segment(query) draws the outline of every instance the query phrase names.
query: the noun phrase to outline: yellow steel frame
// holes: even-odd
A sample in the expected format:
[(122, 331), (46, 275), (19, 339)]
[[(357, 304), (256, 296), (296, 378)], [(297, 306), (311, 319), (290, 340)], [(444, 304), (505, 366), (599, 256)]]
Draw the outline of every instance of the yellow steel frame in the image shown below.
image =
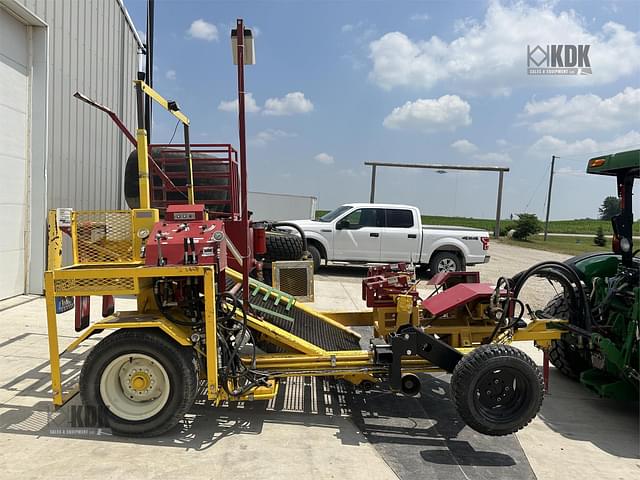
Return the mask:
[[(140, 208), (147, 209), (151, 207), (150, 196), (150, 181), (148, 161), (148, 146), (147, 131), (142, 128), (138, 128), (136, 132), (140, 197)], [(180, 111), (171, 109), (169, 105), (169, 101), (142, 80), (134, 80), (134, 85), (175, 117), (187, 128), (190, 124), (189, 118)], [(188, 199), (190, 204), (195, 204), (193, 185), (193, 171), (191, 154), (189, 150), (188, 154), (189, 172), (190, 176), (187, 187)]]
[[(313, 376), (330, 376), (346, 379), (356, 384), (366, 380), (376, 382), (379, 375), (387, 373), (385, 367), (374, 364), (372, 352), (362, 350), (342, 351), (327, 351), (253, 315), (246, 316), (248, 325), (274, 343), (297, 353), (257, 355), (255, 367), (268, 374), (271, 379), (269, 386), (254, 389), (250, 394), (230, 399), (218, 381), (216, 326), (215, 271), (212, 266), (181, 266), (147, 267), (140, 261), (93, 264), (76, 264), (62, 268), (62, 233), (57, 225), (55, 211), (49, 214), (49, 268), (45, 273), (46, 306), (53, 395), (53, 403), (58, 406), (65, 403), (78, 388), (63, 391), (55, 298), (63, 296), (136, 295), (138, 302), (137, 312), (118, 312), (91, 325), (76, 339), (67, 346), (63, 353), (74, 350), (97, 331), (127, 328), (157, 328), (181, 345), (192, 346), (190, 329), (174, 324), (157, 311), (153, 298), (152, 279), (160, 277), (201, 277), (204, 287), (205, 336), (208, 340), (203, 354), (206, 368), (207, 397), (217, 403), (224, 400), (267, 399), (276, 395), (278, 387), (276, 379), (298, 375)], [(379, 333), (387, 328), (380, 320), (389, 317), (400, 323), (420, 325), (419, 311), (408, 298), (402, 297), (396, 307), (362, 312), (320, 313), (305, 305), (296, 303), (293, 308), (299, 308), (339, 328), (350, 331), (351, 326), (373, 326)], [(450, 336), (457, 339), (451, 344), (464, 354), (470, 351), (494, 328), (489, 322), (452, 318), (435, 321), (425, 328), (426, 332)], [(560, 338), (562, 332), (558, 320), (535, 320), (502, 341), (534, 340), (540, 347), (547, 348), (552, 340)], [(440, 369), (416, 356), (402, 358), (403, 371), (434, 372)], [(136, 236), (137, 229), (146, 227), (157, 218), (157, 211), (150, 210), (151, 214), (143, 214), (138, 220), (134, 210), (132, 217), (132, 235)], [(241, 274), (227, 268), (227, 275), (237, 281), (241, 281)], [(276, 293), (250, 280), (251, 288), (259, 287), (275, 297)]]

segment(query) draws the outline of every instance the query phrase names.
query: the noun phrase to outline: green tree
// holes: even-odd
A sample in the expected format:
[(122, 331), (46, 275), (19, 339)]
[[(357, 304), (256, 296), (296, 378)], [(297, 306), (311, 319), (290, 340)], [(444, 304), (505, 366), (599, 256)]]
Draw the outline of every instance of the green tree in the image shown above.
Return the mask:
[(542, 229), (541, 223), (535, 214), (526, 213), (522, 213), (517, 216), (519, 217), (515, 225), (515, 231), (512, 237), (518, 240), (525, 240), (531, 235), (539, 233)]
[(600, 219), (605, 220), (610, 220), (614, 216), (620, 213), (620, 207), (619, 198), (612, 196), (607, 196), (599, 209)]
[(593, 241), (595, 245), (600, 246), (605, 246), (607, 242), (605, 237), (604, 234), (603, 229), (600, 225), (597, 230), (596, 236), (595, 236)]

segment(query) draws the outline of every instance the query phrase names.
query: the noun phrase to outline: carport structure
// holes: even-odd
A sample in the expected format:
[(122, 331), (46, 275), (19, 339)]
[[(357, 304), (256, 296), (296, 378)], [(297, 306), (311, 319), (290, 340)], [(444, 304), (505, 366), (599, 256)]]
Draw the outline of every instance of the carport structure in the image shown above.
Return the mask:
[(496, 218), (494, 229), (494, 237), (498, 238), (500, 235), (500, 225), (503, 187), (504, 173), (510, 171), (509, 167), (491, 166), (453, 165), (435, 164), (402, 163), (381, 162), (364, 162), (365, 166), (372, 166), (371, 174), (370, 203), (374, 203), (375, 197), (376, 177), (377, 167), (419, 168), (420, 169), (431, 169), (444, 171), (449, 170), (478, 171), (484, 172), (489, 171), (499, 173), (499, 177), (497, 195)]

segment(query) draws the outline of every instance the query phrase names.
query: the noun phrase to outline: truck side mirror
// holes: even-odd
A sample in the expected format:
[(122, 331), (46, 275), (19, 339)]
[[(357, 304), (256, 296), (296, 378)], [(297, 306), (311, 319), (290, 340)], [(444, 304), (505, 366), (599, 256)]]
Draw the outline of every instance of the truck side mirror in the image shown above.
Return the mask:
[(349, 227), (349, 222), (346, 220), (341, 220), (337, 222), (336, 227), (337, 230), (348, 229)]

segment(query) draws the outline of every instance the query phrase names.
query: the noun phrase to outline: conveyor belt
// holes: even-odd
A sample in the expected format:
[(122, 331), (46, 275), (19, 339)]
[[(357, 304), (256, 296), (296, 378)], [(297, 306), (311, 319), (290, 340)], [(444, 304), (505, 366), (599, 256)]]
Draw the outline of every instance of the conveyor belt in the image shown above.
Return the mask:
[[(323, 319), (297, 307), (295, 303), (295, 299), (288, 294), (251, 279), (250, 284), (251, 291), (250, 298), (250, 303), (254, 309), (266, 321), (308, 342), (328, 351), (360, 350), (359, 335), (331, 324)], [(230, 289), (234, 285), (235, 281), (227, 276), (227, 288)]]

